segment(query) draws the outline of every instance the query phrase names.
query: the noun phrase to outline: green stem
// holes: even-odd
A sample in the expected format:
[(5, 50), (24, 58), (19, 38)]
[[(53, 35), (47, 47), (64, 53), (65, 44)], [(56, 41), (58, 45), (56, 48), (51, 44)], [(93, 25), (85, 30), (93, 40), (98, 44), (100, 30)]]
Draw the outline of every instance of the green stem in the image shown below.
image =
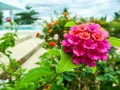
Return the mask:
[(57, 74), (50, 80), (45, 84), (53, 82), (56, 78), (56, 77), (60, 75), (60, 73)]
[[(6, 54), (4, 51), (4, 55), (7, 56), (8, 60), (9, 58), (9, 64), (11, 67), (12, 62), (11, 64), (11, 58), (9, 54)], [(8, 79), (10, 80), (8, 81), (12, 81), (12, 77), (11, 73), (7, 72), (8, 73), (5, 73), (9, 75)]]

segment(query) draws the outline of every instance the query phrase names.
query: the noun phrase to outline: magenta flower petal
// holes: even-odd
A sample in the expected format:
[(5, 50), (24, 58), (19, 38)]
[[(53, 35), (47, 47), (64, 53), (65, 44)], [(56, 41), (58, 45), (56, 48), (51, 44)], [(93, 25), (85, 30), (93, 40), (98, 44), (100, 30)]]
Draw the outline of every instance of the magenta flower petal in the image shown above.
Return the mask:
[(106, 53), (101, 53), (99, 54), (101, 61), (106, 61), (108, 58), (108, 52), (104, 52)]
[(95, 60), (94, 62), (92, 59), (88, 58), (85, 63), (86, 64), (90, 67), (92, 67), (96, 66)]
[(85, 51), (83, 50), (85, 50), (82, 45), (78, 44), (79, 45), (75, 45), (73, 48), (73, 53), (77, 56), (81, 56), (85, 54)]
[(79, 65), (80, 63), (84, 63), (85, 61), (85, 60), (84, 56), (81, 56), (79, 57), (75, 55), (74, 54), (72, 60), (74, 64)]
[(60, 43), (64, 46), (68, 46), (67, 47), (72, 45), (69, 43), (67, 39), (64, 40)]
[(88, 57), (94, 60), (98, 60), (100, 58), (99, 55), (98, 51), (96, 50), (89, 50), (87, 53)]
[(74, 44), (75, 45), (80, 43), (80, 38), (77, 36), (73, 36), (69, 38), (68, 37), (68, 41), (70, 44)]
[(110, 43), (106, 40), (103, 41), (103, 42), (106, 48), (109, 50), (111, 47)]
[(64, 46), (64, 51), (67, 53), (72, 53), (73, 48), (70, 46)]
[(109, 56), (105, 55), (101, 57), (101, 61), (105, 61), (109, 58), (107, 57)]
[(84, 48), (89, 49), (95, 49), (96, 45), (96, 43), (92, 40), (91, 39), (84, 41), (84, 45), (83, 43)]
[(71, 35), (70, 34), (66, 34), (65, 32), (64, 37), (65, 38), (67, 39), (71, 37)]
[(103, 42), (97, 42), (97, 50), (100, 52), (107, 52), (108, 50), (107, 45)]
[(80, 58), (76, 57), (73, 57), (73, 58), (72, 62), (77, 65), (79, 65), (81, 63)]
[(96, 32), (98, 33), (94, 33), (93, 32), (92, 37), (95, 41), (102, 41), (106, 38), (105, 37), (102, 33), (98, 32), (100, 33)]
[(78, 26), (78, 30), (81, 31), (86, 31), (88, 28), (88, 24), (82, 24)]
[(110, 37), (109, 33), (105, 30), (104, 29), (102, 33), (104, 34), (105, 38), (109, 38)]
[(80, 31), (78, 30), (78, 26), (74, 26), (70, 28), (70, 30), (69, 34), (72, 35), (78, 35)]
[(100, 25), (96, 24), (92, 23), (94, 24), (92, 24), (88, 26), (88, 30), (91, 32), (98, 32), (100, 29)]

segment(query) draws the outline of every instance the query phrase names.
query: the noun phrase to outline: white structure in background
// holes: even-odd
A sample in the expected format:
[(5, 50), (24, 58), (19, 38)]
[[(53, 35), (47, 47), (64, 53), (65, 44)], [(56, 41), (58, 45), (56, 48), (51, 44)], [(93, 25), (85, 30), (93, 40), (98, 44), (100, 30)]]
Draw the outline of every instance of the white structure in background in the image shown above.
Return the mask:
[[(0, 10), (4, 12), (2, 13), (5, 13), (7, 11), (9, 15), (8, 15), (11, 19), (11, 21), (14, 21), (14, 11), (17, 10), (23, 10), (25, 6), (22, 6), (24, 5), (18, 2), (16, 1), (18, 0), (0, 0)], [(5, 16), (5, 15), (4, 14), (4, 16)]]

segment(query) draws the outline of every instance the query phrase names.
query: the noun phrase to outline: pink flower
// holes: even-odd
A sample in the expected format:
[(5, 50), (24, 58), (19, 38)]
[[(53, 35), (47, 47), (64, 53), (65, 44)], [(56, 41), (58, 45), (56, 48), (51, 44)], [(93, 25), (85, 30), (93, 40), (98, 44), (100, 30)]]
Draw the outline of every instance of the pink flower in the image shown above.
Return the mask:
[(106, 30), (103, 30), (102, 32), (105, 38), (109, 38), (110, 35), (109, 34)]
[(83, 39), (87, 40), (90, 39), (90, 34), (87, 32), (81, 32), (80, 34), (79, 32), (79, 36), (82, 40)]
[(103, 43), (104, 43), (106, 48), (109, 50), (111, 47), (110, 43), (106, 40), (104, 40)]
[(98, 32), (100, 29), (100, 25), (96, 24), (92, 23), (94, 24), (92, 24), (88, 26), (88, 30), (91, 32)]
[(75, 56), (74, 58), (73, 56), (73, 61), (72, 62), (77, 65), (79, 65), (81, 63), (81, 59), (80, 58)]
[(81, 31), (86, 31), (88, 28), (88, 24), (82, 24), (78, 26), (78, 30)]
[(77, 35), (81, 32), (78, 30), (78, 26), (74, 26), (70, 28), (70, 30), (69, 34), (72, 35)]
[(64, 46), (64, 50), (66, 53), (70, 53), (72, 56), (72, 62), (77, 65), (81, 64), (82, 63), (88, 65), (90, 67), (96, 66), (96, 60), (97, 62), (100, 58), (100, 60), (103, 61), (107, 60), (108, 54), (111, 47), (110, 43), (107, 41), (108, 35), (108, 33), (105, 33), (107, 32), (100, 29), (101, 28), (100, 25), (96, 24), (82, 24), (80, 25), (71, 27), (70, 32), (69, 30), (69, 34), (64, 34), (65, 39), (60, 43)]
[(67, 34), (65, 33), (64, 36), (64, 38), (68, 39), (69, 38), (73, 36), (69, 34)]
[(95, 49), (96, 45), (96, 43), (91, 39), (84, 41), (84, 45), (83, 43), (84, 48), (89, 49)]
[(94, 60), (98, 60), (99, 58), (99, 53), (96, 49), (94, 50), (88, 50), (87, 54), (90, 59)]
[(108, 50), (106, 43), (102, 42), (97, 42), (97, 48), (96, 49), (100, 52), (107, 52)]
[(81, 41), (79, 36), (75, 36), (68, 34), (64, 34), (64, 36), (66, 39), (67, 40), (63, 40), (62, 43), (65, 44), (70, 44), (68, 45), (72, 44), (71, 45), (75, 44), (75, 45), (79, 43)]
[(65, 46), (64, 49), (64, 51), (68, 53), (72, 53), (73, 47), (69, 46)]
[(108, 58), (108, 52), (104, 52), (106, 53), (101, 53), (99, 54), (101, 61), (106, 61)]
[(79, 45), (75, 45), (73, 48), (73, 53), (77, 56), (81, 56), (85, 54), (85, 51), (83, 50), (85, 50), (81, 44), (77, 44)]
[(95, 41), (103, 41), (105, 38), (103, 34), (101, 33), (93, 33), (92, 36)]
[(79, 65), (81, 63), (85, 62), (85, 58), (82, 56), (79, 57), (75, 55), (73, 55), (72, 59), (74, 60), (72, 62), (77, 65)]
[(89, 67), (93, 67), (96, 66), (96, 62), (93, 60), (89, 58), (87, 58), (85, 62), (85, 65), (86, 63)]
[(81, 40), (80, 39), (78, 36), (70, 36), (72, 37), (68, 38), (68, 42), (71, 44), (75, 44), (73, 45), (79, 44)]
[(62, 41), (61, 44), (68, 47), (69, 46), (71, 46), (71, 42), (70, 44), (67, 39), (66, 39)]

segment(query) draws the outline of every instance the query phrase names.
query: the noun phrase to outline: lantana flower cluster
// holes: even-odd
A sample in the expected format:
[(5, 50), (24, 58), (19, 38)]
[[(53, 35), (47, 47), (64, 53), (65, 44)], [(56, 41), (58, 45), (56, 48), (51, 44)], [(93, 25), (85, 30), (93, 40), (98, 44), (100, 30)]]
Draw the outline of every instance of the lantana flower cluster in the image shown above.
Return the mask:
[(65, 34), (64, 33), (64, 38), (65, 38), (61, 43), (64, 47), (64, 51), (67, 53), (71, 53), (72, 55), (72, 62), (77, 65), (81, 64), (82, 63), (86, 64), (91, 67), (96, 66), (96, 61), (100, 60), (103, 61), (107, 60), (108, 54), (111, 46), (107, 40), (108, 36), (109, 38), (109, 33), (108, 35), (107, 31), (103, 30), (103, 28), (98, 24), (93, 23), (91, 24), (84, 24), (78, 25), (71, 27), (69, 33)]

